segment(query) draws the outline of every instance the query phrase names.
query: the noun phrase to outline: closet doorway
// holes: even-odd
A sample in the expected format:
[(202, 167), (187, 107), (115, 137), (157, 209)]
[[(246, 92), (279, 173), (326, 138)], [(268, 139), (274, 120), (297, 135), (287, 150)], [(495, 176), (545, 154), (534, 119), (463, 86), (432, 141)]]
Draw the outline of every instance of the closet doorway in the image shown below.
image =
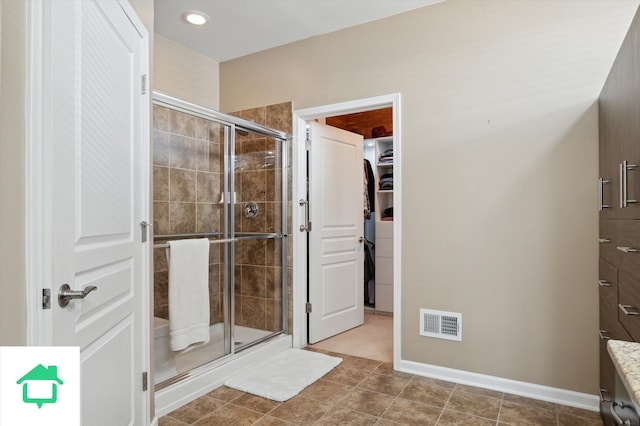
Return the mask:
[[(363, 160), (368, 159), (370, 166), (369, 178), (374, 180), (369, 192), (363, 182), (354, 190), (353, 200), (365, 200), (360, 203), (362, 234), (354, 237), (354, 242), (363, 237), (360, 249), (362, 257), (368, 256), (370, 261), (365, 269), (363, 260), (361, 266), (368, 278), (360, 278), (359, 297), (368, 318), (364, 326), (356, 328), (331, 339), (338, 340), (342, 336), (370, 330), (375, 333), (380, 320), (388, 323), (392, 318), (393, 330), (381, 336), (373, 335), (371, 339), (393, 339), (393, 359), (397, 362), (400, 358), (400, 308), (401, 304), (400, 269), (401, 260), (400, 243), (401, 216), (399, 210), (401, 197), (400, 174), (400, 154), (401, 140), (400, 117), (400, 94), (395, 94), (296, 111), (294, 113), (294, 131), (297, 141), (294, 145), (294, 179), (293, 183), (294, 199), (304, 201), (318, 199), (310, 190), (314, 188), (312, 168), (315, 158), (313, 144), (318, 142), (307, 142), (309, 124), (314, 121), (362, 135), (365, 155), (360, 157), (360, 167), (364, 166)], [(320, 224), (309, 213), (315, 210), (301, 201), (299, 208), (294, 204), (293, 222), (295, 231), (293, 237), (295, 250), (293, 256), (294, 270), (294, 345), (301, 347), (316, 341), (314, 329), (316, 321), (310, 318), (309, 309), (316, 315), (328, 317), (337, 314), (328, 310), (320, 312), (327, 295), (313, 286), (318, 284), (318, 255), (308, 247), (315, 237), (305, 229), (309, 221), (313, 224), (311, 232), (318, 232)], [(376, 265), (375, 280), (370, 277), (372, 264)], [(344, 302), (345, 310), (354, 303)], [(359, 127), (353, 120), (362, 120)], [(345, 330), (354, 326), (346, 323)], [(367, 209), (367, 191), (370, 205)], [(367, 123), (367, 118), (374, 120)]]

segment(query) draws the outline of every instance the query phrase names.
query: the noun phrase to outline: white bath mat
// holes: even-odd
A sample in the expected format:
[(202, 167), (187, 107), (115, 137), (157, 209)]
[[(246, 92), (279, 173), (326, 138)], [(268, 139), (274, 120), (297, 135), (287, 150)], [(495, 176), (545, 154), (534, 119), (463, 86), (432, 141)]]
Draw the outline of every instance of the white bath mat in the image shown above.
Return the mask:
[(288, 400), (299, 393), (305, 388), (320, 378), (342, 362), (341, 358), (325, 355), (320, 353), (297, 349), (289, 349), (264, 362), (245, 370), (226, 381), (225, 386), (280, 402)]

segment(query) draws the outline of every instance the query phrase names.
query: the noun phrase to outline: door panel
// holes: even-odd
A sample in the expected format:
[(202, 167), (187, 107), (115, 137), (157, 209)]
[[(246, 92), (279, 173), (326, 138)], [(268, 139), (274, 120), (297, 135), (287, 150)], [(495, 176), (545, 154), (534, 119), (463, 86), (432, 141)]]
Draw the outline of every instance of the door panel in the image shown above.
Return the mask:
[(608, 182), (602, 186), (601, 203), (607, 206), (600, 211), (600, 219), (608, 219), (619, 217), (620, 213), (619, 172), (618, 168), (619, 160), (619, 142), (620, 138), (619, 115), (617, 101), (621, 96), (619, 84), (620, 78), (618, 69), (614, 67), (609, 75), (607, 85), (604, 87), (599, 100), (599, 176)]
[[(44, 85), (45, 124), (51, 132), (45, 132), (44, 143), (50, 153), (46, 162), (51, 192), (50, 235), (52, 303), (52, 345), (80, 346), (82, 389), (81, 413), (82, 425), (145, 424), (147, 420), (145, 396), (141, 384), (142, 372), (148, 364), (143, 346), (149, 344), (142, 326), (149, 321), (143, 314), (148, 292), (147, 272), (149, 245), (141, 242), (140, 222), (145, 220), (149, 196), (147, 184), (148, 164), (148, 96), (141, 94), (141, 76), (146, 73), (147, 39), (131, 22), (135, 17), (126, 3), (85, 0), (70, 2), (44, 2), (46, 53), (45, 74), (51, 77)], [(98, 287), (83, 299), (72, 299), (65, 308), (56, 303), (59, 287), (65, 283), (73, 290), (82, 290), (89, 286)]]
[(309, 176), (310, 186), (310, 220), (313, 228), (309, 235), (309, 300), (312, 305), (312, 311), (309, 315), (309, 342), (314, 343), (362, 324), (364, 320), (364, 253), (363, 243), (359, 240), (363, 235), (363, 140), (362, 136), (331, 127), (312, 122)]
[[(133, 424), (135, 417), (135, 401), (130, 398), (132, 390), (130, 378), (134, 375), (133, 364), (133, 353), (124, 352), (121, 348), (132, 347), (135, 331), (134, 318), (130, 316), (101, 336), (96, 342), (83, 347), (82, 371), (99, 371), (107, 366), (118, 365), (122, 367), (117, 370), (108, 370), (94, 380), (82, 382), (81, 400), (83, 415), (83, 424), (88, 424), (89, 419), (93, 419), (94, 424)], [(97, 423), (95, 419), (101, 419), (102, 423)], [(100, 394), (100, 398), (95, 397)]]
[(322, 279), (325, 284), (323, 287), (322, 312), (322, 317), (335, 315), (357, 308), (358, 298), (357, 291), (350, 292), (342, 290), (342, 284), (345, 280), (349, 282), (355, 280), (357, 265), (352, 261), (334, 262), (323, 267), (322, 272)]
[(611, 115), (610, 108), (607, 108), (609, 102), (604, 91), (600, 103), (604, 106), (600, 109), (599, 122), (600, 135), (599, 140), (599, 175), (603, 180), (600, 197), (602, 205), (600, 212), (600, 219), (609, 219), (617, 217), (619, 213), (619, 175), (617, 167), (618, 151), (618, 147), (614, 134), (616, 129), (614, 125), (615, 119)]
[[(636, 118), (640, 112), (640, 99), (635, 95), (640, 89), (640, 82), (637, 78), (640, 67), (638, 48), (640, 38), (636, 29), (632, 27), (619, 51), (601, 94), (599, 101), (600, 129), (600, 176), (611, 181), (604, 188), (604, 200), (610, 207), (601, 212), (601, 218), (632, 219), (640, 219), (640, 202), (631, 203), (621, 209), (621, 175), (620, 166), (625, 160), (630, 165), (640, 166), (640, 151), (637, 141), (640, 136), (640, 123)], [(627, 199), (640, 201), (640, 167), (636, 167), (622, 172), (627, 176)]]

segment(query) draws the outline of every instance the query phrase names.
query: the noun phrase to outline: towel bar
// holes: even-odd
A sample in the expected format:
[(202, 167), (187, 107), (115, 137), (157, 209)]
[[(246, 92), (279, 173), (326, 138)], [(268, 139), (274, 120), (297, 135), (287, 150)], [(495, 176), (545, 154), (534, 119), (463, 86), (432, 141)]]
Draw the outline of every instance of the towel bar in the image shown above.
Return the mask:
[[(260, 239), (277, 239), (282, 238), (281, 234), (242, 233), (239, 237), (234, 238), (224, 239), (209, 239), (210, 244), (218, 244), (232, 242), (238, 242), (247, 240)], [(197, 234), (178, 234), (174, 235), (169, 235), (155, 236), (154, 239), (166, 239), (171, 240), (180, 239), (180, 237), (188, 237), (195, 238), (200, 237), (204, 237), (207, 235)], [(154, 248), (168, 248), (169, 246), (168, 241), (167, 242), (154, 244)]]

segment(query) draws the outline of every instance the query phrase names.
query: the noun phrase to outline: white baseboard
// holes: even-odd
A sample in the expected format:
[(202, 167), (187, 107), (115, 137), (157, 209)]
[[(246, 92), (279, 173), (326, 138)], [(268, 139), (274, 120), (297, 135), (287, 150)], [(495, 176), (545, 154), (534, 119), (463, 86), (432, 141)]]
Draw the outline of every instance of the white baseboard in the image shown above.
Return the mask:
[(236, 355), (231, 360), (201, 374), (170, 386), (155, 393), (155, 402), (156, 420), (161, 417), (209, 392), (222, 385), (230, 376), (263, 360), (292, 347), (292, 339), (291, 335), (285, 335), (242, 352)]
[(421, 376), (434, 378), (452, 382), (494, 390), (564, 405), (592, 411), (599, 411), (599, 396), (556, 388), (492, 376), (443, 367), (404, 360), (395, 364), (399, 371)]

